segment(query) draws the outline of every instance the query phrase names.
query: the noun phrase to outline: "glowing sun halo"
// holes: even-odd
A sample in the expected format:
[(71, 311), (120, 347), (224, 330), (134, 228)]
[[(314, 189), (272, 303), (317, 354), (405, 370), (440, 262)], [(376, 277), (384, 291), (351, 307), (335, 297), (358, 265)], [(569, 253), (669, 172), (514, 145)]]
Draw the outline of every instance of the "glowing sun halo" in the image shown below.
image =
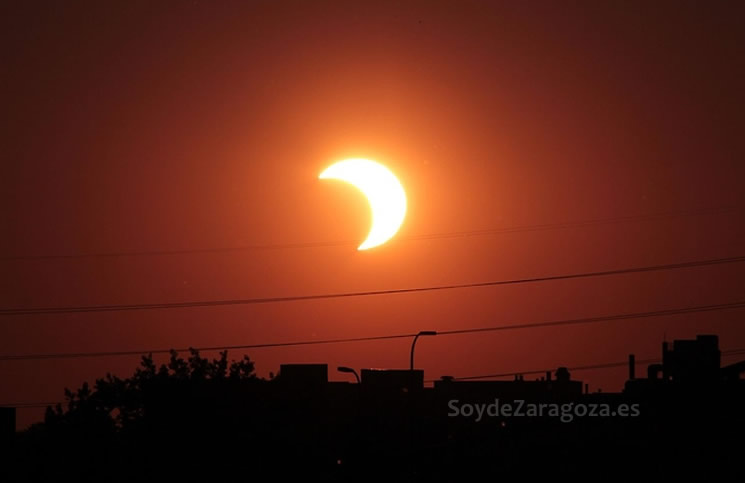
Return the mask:
[(399, 229), (405, 217), (407, 205), (406, 195), (400, 182), (390, 170), (377, 162), (365, 159), (354, 158), (340, 161), (326, 168), (320, 175), (319, 179), (334, 179), (343, 181), (351, 184), (361, 191), (367, 198), (372, 212), (372, 224), (368, 235), (364, 242), (357, 249), (364, 250), (378, 246), (384, 243), (394, 236)]

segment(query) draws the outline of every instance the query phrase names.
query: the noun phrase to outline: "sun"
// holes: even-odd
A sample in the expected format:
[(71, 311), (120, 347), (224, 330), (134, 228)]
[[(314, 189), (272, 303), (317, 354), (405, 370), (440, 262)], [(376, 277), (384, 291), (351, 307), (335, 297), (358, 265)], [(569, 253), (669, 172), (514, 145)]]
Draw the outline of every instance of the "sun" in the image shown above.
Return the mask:
[(358, 158), (353, 158), (336, 162), (324, 170), (320, 175), (319, 179), (335, 179), (349, 183), (361, 191), (367, 197), (372, 213), (372, 224), (368, 235), (357, 250), (366, 250), (383, 244), (389, 240), (397, 233), (405, 218), (407, 207), (407, 199), (403, 187), (396, 176), (385, 166), (375, 161)]

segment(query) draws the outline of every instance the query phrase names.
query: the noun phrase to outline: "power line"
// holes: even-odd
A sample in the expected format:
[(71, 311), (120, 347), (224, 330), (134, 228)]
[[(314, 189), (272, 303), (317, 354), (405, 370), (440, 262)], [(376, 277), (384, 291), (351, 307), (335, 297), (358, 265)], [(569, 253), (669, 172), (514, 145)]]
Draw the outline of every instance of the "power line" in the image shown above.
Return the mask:
[[(454, 377), (454, 380), (464, 381), (496, 378), (511, 377), (522, 375), (532, 375), (545, 374), (550, 371), (553, 372), (553, 369), (545, 369), (543, 370), (536, 370), (517, 372), (491, 374), (487, 374), (470, 376)], [(613, 362), (580, 366), (568, 367), (567, 369), (571, 371), (576, 371), (598, 369), (606, 369), (624, 366), (628, 364), (628, 361), (621, 361), (617, 362)], [(659, 359), (642, 359), (635, 362), (638, 364), (643, 364), (659, 362)], [(433, 382), (437, 380), (432, 380), (428, 382)]]
[(725, 310), (745, 307), (745, 301), (731, 303), (696, 306), (681, 308), (613, 315), (594, 317), (569, 319), (522, 324), (517, 324), (493, 327), (466, 329), (460, 329), (438, 332), (438, 335), (450, 335), (508, 330), (550, 327), (608, 322), (618, 320), (646, 318), (664, 316)]
[[(441, 336), (466, 334), (563, 326), (608, 322), (620, 320), (655, 317), (745, 308), (745, 301), (730, 303), (694, 306), (682, 308), (591, 317), (486, 327), (438, 331), (436, 335)], [(254, 344), (199, 347), (193, 348), (201, 352), (228, 350), (262, 349), (269, 348), (336, 344), (408, 338), (416, 337), (416, 333), (399, 334), (363, 337), (282, 342)], [(63, 353), (0, 355), (0, 361), (42, 360), (51, 359), (64, 359), (143, 355), (148, 354), (166, 354), (174, 350), (178, 352), (186, 352), (191, 348), (179, 348), (177, 349), (164, 349)]]
[[(488, 379), (519, 376), (524, 375), (537, 375), (544, 374), (549, 371), (553, 372), (554, 368), (550, 369), (510, 372), (506, 373), (487, 374), (468, 376), (454, 377), (453, 380), (462, 381)], [(608, 369), (627, 366), (629, 361), (617, 361), (604, 363), (567, 367), (568, 370), (573, 371), (595, 370), (602, 369)], [(721, 352), (722, 356), (735, 356), (745, 354), (745, 347), (738, 349), (734, 349)], [(660, 358), (649, 358), (647, 359), (636, 359), (635, 364), (650, 364), (662, 362)], [(429, 383), (439, 381), (438, 379), (424, 381)]]
[[(401, 334), (365, 337), (296, 341), (239, 345), (198, 347), (192, 348), (202, 352), (210, 352), (226, 350), (263, 349), (269, 348), (334, 344), (385, 340), (415, 337), (416, 333), (410, 334)], [(0, 355), (0, 361), (29, 360), (58, 359), (123, 356), (136, 356), (148, 354), (167, 354), (172, 351), (181, 352), (188, 352), (191, 348), (178, 348), (176, 349), (164, 349), (96, 352), (62, 353), (18, 355)]]
[[(543, 374), (554, 369), (546, 369), (542, 370), (522, 371), (515, 372), (472, 376), (456, 377), (452, 379), (461, 381), (508, 377), (523, 375)], [(29, 402), (7, 403), (1, 403), (0, 407), (14, 407), (17, 409), (30, 409), (43, 408), (60, 404), (65, 404), (65, 401), (57, 401), (53, 402)], [(628, 361), (621, 361), (570, 367), (566, 369), (573, 371), (607, 369), (619, 367), (627, 365)], [(745, 349), (732, 349), (734, 350), (722, 351), (722, 357), (745, 354)], [(636, 360), (636, 364), (658, 363), (662, 360), (658, 358), (651, 358), (647, 359)], [(425, 380), (426, 383), (432, 383), (438, 381), (437, 379)]]
[(474, 230), (427, 235), (417, 235), (408, 237), (408, 239), (421, 240), (462, 237), (485, 235), (505, 234), (523, 232), (544, 231), (571, 228), (580, 228), (590, 226), (641, 221), (652, 221), (678, 217), (693, 216), (712, 214), (723, 214), (740, 210), (739, 208), (731, 207), (723, 207), (721, 208), (711, 208), (681, 212), (664, 212), (646, 215), (624, 216), (609, 218), (599, 218), (570, 222), (529, 225), (519, 225), (507, 228)]
[[(359, 240), (347, 240), (343, 241), (323, 241), (276, 244), (254, 244), (223, 247), (183, 249), (163, 249), (119, 251), (67, 254), (47, 254), (0, 256), (0, 261), (28, 261), (103, 258), (138, 257), (240, 252), (245, 251), (256, 251), (317, 248), (348, 246), (355, 246), (359, 244)], [(569, 222), (527, 225), (519, 225), (503, 228), (496, 228), (403, 236), (398, 239), (402, 241), (416, 241), (481, 236), (575, 228), (609, 224), (663, 220), (670, 218), (730, 213), (740, 209), (733, 207), (720, 207), (676, 212), (663, 212), (645, 215), (636, 215), (605, 218), (598, 218)]]
[(0, 404), (0, 407), (12, 407), (16, 409), (25, 409), (44, 408), (50, 406), (54, 406), (58, 404), (65, 404), (65, 401), (55, 401), (53, 402), (30, 402), (10, 403), (6, 403)]
[(445, 285), (369, 291), (332, 293), (309, 295), (221, 300), (211, 300), (163, 303), (81, 306), (24, 308), (12, 308), (0, 309), (0, 316), (15, 315), (59, 314), (93, 312), (99, 312), (206, 307), (261, 304), (358, 297), (412, 293), (521, 284), (586, 278), (657, 271), (682, 269), (723, 264), (740, 263), (745, 261), (745, 256), (693, 261), (661, 265), (656, 265), (610, 270), (517, 279)]

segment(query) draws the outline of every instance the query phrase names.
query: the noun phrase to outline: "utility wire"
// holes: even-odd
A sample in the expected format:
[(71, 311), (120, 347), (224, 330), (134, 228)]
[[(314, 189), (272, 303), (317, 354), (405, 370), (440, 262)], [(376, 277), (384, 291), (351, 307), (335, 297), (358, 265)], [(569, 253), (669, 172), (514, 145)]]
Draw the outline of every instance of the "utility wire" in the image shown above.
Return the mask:
[[(622, 320), (654, 317), (745, 308), (745, 301), (731, 303), (694, 306), (672, 309), (621, 314), (584, 318), (579, 318), (487, 327), (438, 331), (437, 335), (442, 336), (538, 328), (575, 325), (608, 322)], [(322, 345), (409, 338), (415, 337), (417, 333), (398, 334), (364, 337), (295, 341), (256, 344), (221, 346), (195, 347), (199, 352), (273, 348), (284, 347)], [(162, 349), (119, 351), (82, 352), (72, 353), (23, 354), (15, 355), (0, 355), (0, 361), (42, 360), (51, 359), (66, 359), (123, 356), (130, 356), (150, 354), (166, 354), (174, 350), (178, 352), (186, 352), (191, 348), (180, 348), (176, 349)]]
[[(545, 374), (548, 372), (553, 372), (555, 369), (535, 370), (518, 372), (476, 375), (470, 376), (454, 377), (452, 380), (463, 381), (498, 378), (519, 376), (520, 375), (532, 375)], [(613, 362), (580, 366), (568, 367), (567, 369), (571, 371), (575, 371), (599, 369), (607, 369), (624, 366), (628, 364), (628, 361), (621, 361), (617, 362)], [(643, 364), (659, 362), (659, 359), (649, 358), (651, 359), (643, 359), (635, 361), (638, 364)], [(437, 380), (431, 380), (427, 382), (434, 382)]]
[[(448, 232), (403, 236), (398, 238), (402, 241), (416, 241), (493, 235), (586, 227), (590, 226), (643, 221), (653, 221), (671, 218), (717, 214), (724, 214), (740, 210), (734, 207), (720, 207), (686, 211), (666, 212), (644, 215), (589, 219), (571, 222), (528, 225), (519, 225), (503, 228), (490, 228), (478, 230)], [(224, 247), (184, 249), (160, 249), (101, 252), (70, 254), (45, 254), (0, 256), (0, 261), (22, 261), (100, 258), (139, 257), (197, 254), (224, 253), (248, 251), (257, 251), (291, 249), (299, 249), (346, 246), (355, 246), (359, 244), (359, 240), (347, 240), (345, 241), (326, 241), (273, 244), (255, 244)]]
[(56, 401), (54, 402), (28, 402), (10, 403), (6, 403), (0, 404), (0, 407), (11, 407), (17, 409), (23, 409), (44, 408), (48, 406), (54, 406), (58, 404), (65, 404), (65, 401)]
[(653, 221), (679, 217), (722, 214), (739, 211), (739, 208), (731, 207), (712, 208), (681, 212), (664, 212), (646, 215), (624, 216), (609, 218), (599, 218), (570, 222), (529, 225), (519, 225), (511, 227), (495, 229), (488, 229), (454, 232), (426, 235), (416, 235), (404, 238), (415, 240), (421, 240), (475, 236), (541, 231), (572, 228), (579, 228), (591, 226), (642, 221)]
[(269, 348), (348, 343), (407, 338), (411, 338), (417, 335), (413, 334), (401, 334), (365, 337), (296, 341), (239, 345), (198, 347), (190, 348), (164, 349), (120, 351), (87, 352), (69, 353), (32, 354), (20, 355), (0, 355), (0, 361), (59, 359), (64, 359), (121, 356), (136, 356), (150, 354), (167, 354), (172, 351), (181, 352), (186, 352), (192, 349), (202, 352), (210, 352), (226, 350), (263, 349)]
[(438, 332), (438, 335), (450, 335), (497, 331), (562, 326), (607, 322), (619, 320), (647, 318), (674, 315), (715, 311), (741, 308), (745, 308), (745, 301), (722, 304), (704, 305), (653, 311), (611, 315), (605, 316), (583, 318), (567, 319), (551, 321), (480, 328), (464, 329), (460, 329)]
[(313, 300), (332, 299), (425, 292), (532, 283), (586, 278), (689, 268), (745, 262), (745, 255), (725, 258), (701, 260), (669, 264), (645, 266), (610, 270), (527, 278), (434, 286), (354, 292), (327, 293), (323, 294), (257, 298), (191, 301), (183, 302), (138, 304), (75, 306), (24, 308), (10, 308), (0, 309), (0, 316), (21, 315), (56, 314), (164, 309), (263, 304)]
[[(552, 372), (557, 368), (549, 369), (511, 372), (506, 373), (486, 374), (469, 376), (453, 377), (453, 380), (459, 381), (463, 381), (512, 377), (523, 375), (536, 375), (545, 374), (548, 372)], [(571, 371), (577, 371), (606, 369), (627, 366), (629, 361), (617, 361), (597, 364), (583, 365), (566, 368)], [(745, 354), (745, 348), (727, 350), (721, 352), (722, 356), (730, 357)], [(636, 359), (635, 364), (650, 364), (662, 362), (660, 358), (649, 358), (647, 359)], [(424, 382), (433, 383), (442, 379), (432, 379)]]

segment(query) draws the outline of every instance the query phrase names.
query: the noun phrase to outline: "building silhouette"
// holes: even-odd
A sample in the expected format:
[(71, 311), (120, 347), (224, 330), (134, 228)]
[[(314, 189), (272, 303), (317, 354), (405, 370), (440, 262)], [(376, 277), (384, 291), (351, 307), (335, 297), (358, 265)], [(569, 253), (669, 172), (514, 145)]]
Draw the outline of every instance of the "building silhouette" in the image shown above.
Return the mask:
[[(151, 477), (184, 478), (227, 476), (244, 469), (254, 476), (321, 478), (327, 481), (459, 481), (485, 477), (519, 478), (610, 474), (632, 478), (668, 478), (743, 474), (740, 439), (745, 428), (745, 400), (744, 361), (722, 367), (717, 336), (702, 335), (693, 340), (678, 340), (662, 346), (661, 363), (648, 366), (645, 377), (638, 378), (634, 355), (629, 357), (629, 378), (621, 393), (587, 393), (564, 366), (532, 380), (517, 375), (513, 380), (465, 381), (446, 376), (427, 387), (422, 370), (362, 369), (359, 383), (330, 381), (327, 364), (283, 364), (274, 379), (198, 379), (181, 377), (143, 386), (139, 418), (125, 433), (99, 424), (100, 413), (83, 411), (61, 425), (50, 425), (16, 446), (16, 460), (45, 478), (59, 471), (80, 476), (82, 468), (122, 468), (121, 480), (135, 479), (147, 468)], [(516, 407), (540, 408), (541, 413), (518, 415)], [(587, 413), (601, 408), (597, 415)]]
[(16, 408), (10, 407), (0, 407), (0, 444), (6, 444), (11, 442), (15, 435), (16, 427)]

